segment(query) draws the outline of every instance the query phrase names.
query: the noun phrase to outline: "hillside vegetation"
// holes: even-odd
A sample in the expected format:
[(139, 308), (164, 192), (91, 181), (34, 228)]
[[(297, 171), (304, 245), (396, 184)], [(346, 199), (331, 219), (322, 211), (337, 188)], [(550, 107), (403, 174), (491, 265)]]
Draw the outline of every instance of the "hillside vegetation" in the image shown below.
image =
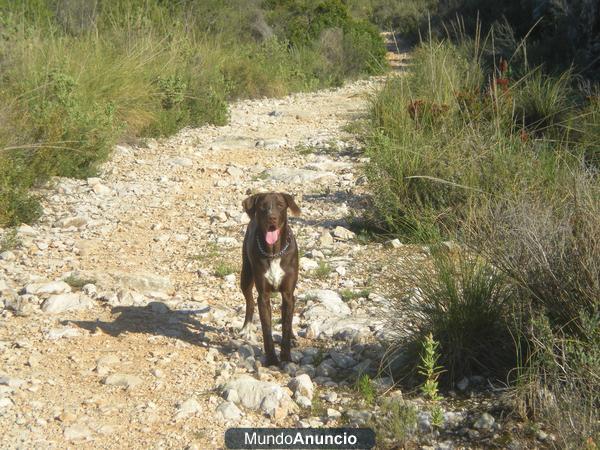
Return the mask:
[[(598, 179), (600, 130), (600, 90), (573, 68), (560, 72), (546, 64), (537, 65), (530, 60), (526, 41), (519, 41), (505, 24), (484, 35), (464, 30), (444, 39), (431, 36), (414, 50), (411, 68), (405, 77), (392, 77), (372, 101), (369, 130), (365, 136), (370, 163), (367, 169), (373, 193), (373, 210), (368, 218), (373, 226), (406, 242), (431, 244), (432, 265), (415, 274), (413, 268), (405, 268), (407, 292), (400, 296), (389, 324), (397, 329), (401, 375), (415, 378), (421, 343), (430, 332), (439, 343), (442, 380), (450, 387), (465, 377), (476, 374), (498, 379), (511, 384), (515, 409), (526, 417), (553, 425), (562, 447), (578, 448), (599, 438), (598, 416), (600, 384), (600, 184)], [(407, 315), (416, 327), (407, 335), (404, 324)], [(501, 53), (495, 45), (500, 40), (506, 44)], [(455, 251), (453, 242), (458, 242), (463, 251)]]
[(353, 19), (343, 1), (268, 0), (262, 1), (219, 0), (166, 2), (158, 0), (109, 1), (67, 0), (0, 1), (0, 66), (2, 71), (0, 93), (0, 227), (33, 221), (40, 213), (36, 200), (29, 193), (29, 187), (56, 175), (82, 177), (93, 175), (99, 164), (107, 158), (116, 142), (171, 134), (186, 126), (197, 126), (204, 123), (224, 124), (228, 119), (227, 101), (243, 97), (280, 96), (292, 92), (340, 85), (345, 78), (378, 73), (384, 69), (384, 47), (376, 28), (365, 21)]

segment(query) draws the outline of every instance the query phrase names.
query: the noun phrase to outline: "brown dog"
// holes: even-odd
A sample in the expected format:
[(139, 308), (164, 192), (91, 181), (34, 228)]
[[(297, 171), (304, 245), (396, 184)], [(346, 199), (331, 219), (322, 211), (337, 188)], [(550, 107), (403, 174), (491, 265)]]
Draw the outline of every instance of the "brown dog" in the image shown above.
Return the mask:
[(282, 299), (282, 330), (281, 361), (291, 361), (292, 320), (295, 302), (294, 293), (298, 277), (298, 249), (297, 244), (287, 220), (287, 208), (295, 215), (300, 215), (300, 210), (291, 195), (282, 193), (265, 193), (251, 196), (244, 200), (242, 205), (251, 220), (246, 231), (242, 250), (243, 261), (241, 275), (241, 289), (246, 300), (246, 312), (242, 334), (246, 331), (251, 324), (254, 312), (253, 285), (259, 293), (257, 299), (267, 365), (276, 365), (278, 362), (274, 347), (271, 329), (271, 311), (270, 296), (273, 291), (281, 292)]

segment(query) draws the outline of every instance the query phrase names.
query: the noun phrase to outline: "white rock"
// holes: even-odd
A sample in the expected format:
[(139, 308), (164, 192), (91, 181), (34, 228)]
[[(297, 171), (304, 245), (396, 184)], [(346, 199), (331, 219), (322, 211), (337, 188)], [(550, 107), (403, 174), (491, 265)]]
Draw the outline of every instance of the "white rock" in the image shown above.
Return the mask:
[(403, 246), (402, 242), (398, 239), (394, 239), (387, 241), (385, 244), (393, 248), (399, 248)]
[(14, 261), (16, 258), (15, 254), (11, 251), (7, 250), (8, 251), (1, 252), (0, 255), (0, 260), (7, 261), (7, 262)]
[(295, 406), (288, 394), (282, 387), (275, 383), (259, 381), (247, 375), (243, 375), (225, 384), (224, 390), (234, 390), (238, 392), (239, 400), (240, 404), (249, 409), (262, 411), (271, 417), (285, 415), (296, 407)]
[(87, 296), (76, 293), (68, 293), (66, 294), (51, 295), (42, 305), (41, 310), (49, 314), (56, 314), (71, 310), (80, 310), (87, 309), (93, 306), (93, 302)]
[(236, 281), (236, 275), (233, 273), (227, 275), (223, 278), (227, 283), (234, 284)]
[(10, 388), (20, 388), (24, 383), (25, 385), (25, 381), (21, 379), (7, 376), (0, 376), (0, 385), (8, 386)]
[(195, 415), (202, 410), (201, 406), (195, 398), (190, 398), (179, 405), (174, 417), (175, 421), (178, 421)]
[(133, 389), (142, 384), (143, 380), (140, 378), (134, 375), (120, 373), (116, 373), (106, 377), (103, 382), (105, 385), (112, 386), (118, 386), (123, 387), (129, 390)]
[(64, 429), (64, 436), (66, 440), (73, 441), (86, 440), (92, 438), (92, 431), (88, 427), (83, 424), (75, 424), (70, 426), (69, 426)]
[(295, 398), (295, 400), (298, 405), (303, 408), (311, 408), (312, 406), (312, 402), (310, 398), (300, 395)]
[(287, 386), (293, 391), (295, 397), (302, 396), (306, 396), (309, 400), (313, 398), (314, 391), (314, 387), (311, 379), (309, 375), (305, 374), (301, 374), (291, 379)]
[(92, 188), (92, 189), (96, 194), (101, 195), (106, 195), (111, 193), (112, 192), (110, 188), (104, 185), (99, 183), (100, 184), (95, 184)]
[(169, 164), (174, 166), (189, 167), (193, 165), (193, 160), (189, 158), (183, 157), (178, 157), (170, 159), (168, 161)]
[(309, 319), (312, 318), (323, 318), (323, 309), (331, 313), (338, 315), (351, 315), (351, 310), (347, 304), (342, 299), (339, 294), (331, 290), (315, 290), (308, 292), (305, 296), (305, 298), (313, 298), (316, 304), (305, 311), (304, 316)]
[(278, 167), (269, 169), (264, 172), (264, 176), (271, 180), (287, 184), (325, 183), (335, 182), (338, 178), (334, 173), (326, 171), (319, 171), (293, 168), (291, 167)]
[(52, 281), (54, 282), (40, 283), (34, 283), (28, 284), (25, 288), (25, 293), (34, 295), (55, 294), (62, 294), (71, 292), (71, 286), (63, 281)]
[(2, 397), (1, 399), (0, 397), (0, 411), (10, 408), (13, 406), (13, 402), (10, 398), (6, 397)]
[(34, 228), (26, 224), (23, 224), (17, 228), (17, 234), (21, 236), (26, 236), (33, 237), (37, 235), (38, 233)]
[(231, 401), (225, 401), (220, 404), (217, 408), (217, 412), (226, 420), (232, 420), (236, 421), (240, 419), (242, 415), (241, 411), (236, 405), (236, 404)]
[(304, 257), (301, 257), (299, 261), (300, 268), (304, 271), (309, 271), (318, 268), (319, 265), (315, 260)]
[(334, 229), (333, 233), (334, 237), (335, 237), (341, 240), (349, 240), (354, 238), (355, 237), (355, 233), (343, 227), (339, 226), (338, 226)]
[(51, 340), (57, 340), (63, 338), (70, 338), (80, 336), (81, 333), (78, 329), (70, 327), (65, 327), (63, 328), (57, 328), (48, 330), (45, 334), (46, 339)]
[(331, 418), (332, 419), (337, 419), (341, 417), (342, 416), (341, 412), (335, 409), (331, 408), (327, 408), (327, 417)]

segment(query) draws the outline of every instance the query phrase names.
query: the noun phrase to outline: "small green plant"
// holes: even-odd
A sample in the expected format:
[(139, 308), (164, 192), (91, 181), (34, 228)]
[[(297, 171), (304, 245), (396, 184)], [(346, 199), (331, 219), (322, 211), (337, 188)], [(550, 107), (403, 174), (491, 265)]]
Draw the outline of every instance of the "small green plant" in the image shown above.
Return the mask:
[(313, 395), (311, 409), (311, 415), (318, 417), (324, 416), (326, 412), (326, 408), (323, 402), (320, 397), (320, 393), (319, 389), (315, 389)]
[(418, 373), (425, 377), (425, 381), (421, 388), (422, 393), (432, 402), (431, 417), (432, 415), (432, 425), (439, 427), (443, 424), (443, 412), (438, 402), (442, 399), (439, 393), (438, 379), (441, 373), (443, 373), (443, 368), (437, 365), (439, 357), (438, 349), (439, 343), (434, 340), (433, 335), (429, 333), (423, 342), (422, 352), (420, 356), (421, 362)]
[(216, 276), (222, 278), (236, 271), (236, 268), (232, 265), (226, 262), (222, 261), (221, 261), (216, 264), (214, 271), (215, 275)]
[(64, 279), (64, 283), (65, 282), (73, 288), (78, 289), (80, 289), (87, 284), (94, 284), (95, 280), (91, 279), (87, 279), (78, 277), (75, 275), (69, 275), (68, 277)]
[(367, 404), (371, 404), (374, 402), (376, 395), (376, 390), (369, 375), (362, 373), (357, 380), (355, 386), (356, 391), (360, 394)]
[(381, 410), (376, 419), (372, 419), (371, 424), (377, 435), (379, 441), (386, 439), (390, 439), (396, 445), (402, 447), (406, 444), (411, 435), (416, 431), (417, 425), (417, 410), (414, 406), (399, 399), (386, 399), (381, 406)]
[(313, 271), (313, 275), (318, 279), (323, 279), (327, 278), (330, 274), (332, 270), (328, 263), (326, 261), (322, 260), (319, 263), (318, 267)]
[(208, 242), (202, 250), (202, 253), (197, 254), (190, 256), (190, 259), (195, 260), (201, 262), (214, 260), (219, 254), (219, 250), (217, 244), (213, 242)]
[(0, 240), (0, 253), (6, 251), (13, 250), (18, 247), (21, 243), (16, 230), (15, 228), (8, 230)]
[(343, 289), (340, 293), (341, 296), (343, 301), (349, 301), (354, 299), (364, 297), (362, 298), (367, 298), (371, 292), (369, 289), (365, 289), (357, 291), (350, 289)]

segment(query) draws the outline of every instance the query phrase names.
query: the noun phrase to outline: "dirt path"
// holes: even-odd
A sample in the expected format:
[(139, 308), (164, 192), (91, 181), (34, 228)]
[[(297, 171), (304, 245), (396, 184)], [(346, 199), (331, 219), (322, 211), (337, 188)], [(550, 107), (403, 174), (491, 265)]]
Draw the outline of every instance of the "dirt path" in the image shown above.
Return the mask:
[[(370, 270), (387, 252), (406, 253), (407, 249), (385, 249), (376, 244), (360, 245), (344, 220), (363, 206), (364, 182), (360, 174), (361, 156), (344, 126), (365, 114), (368, 94), (382, 82), (379, 78), (349, 84), (343, 88), (276, 99), (244, 101), (232, 105), (230, 125), (186, 130), (167, 140), (117, 148), (114, 158), (104, 166), (101, 178), (84, 180), (61, 179), (44, 193), (44, 215), (39, 225), (19, 229), (20, 247), (0, 257), (0, 287), (5, 308), (0, 319), (0, 438), (3, 448), (183, 448), (215, 448), (223, 445), (223, 432), (228, 425), (255, 426), (336, 424), (340, 414), (351, 402), (345, 375), (361, 364), (368, 369), (377, 350), (378, 321), (367, 320), (368, 310), (384, 300), (376, 281), (381, 271)], [(293, 193), (304, 213), (292, 223), (304, 254), (295, 326), (300, 337), (294, 366), (286, 371), (260, 367), (260, 336), (248, 344), (237, 337), (243, 314), (243, 299), (237, 286), (241, 245), (246, 219), (240, 204), (250, 192), (273, 190)], [(285, 395), (294, 394), (285, 387), (293, 374), (308, 373), (332, 411), (285, 405), (270, 411), (223, 402), (220, 386), (246, 373), (261, 381), (280, 385)], [(315, 289), (328, 289), (336, 295), (343, 291), (346, 302), (333, 298), (351, 312), (324, 309), (331, 324), (309, 319), (326, 303)], [(337, 361), (326, 355), (329, 348), (342, 349)], [(66, 279), (71, 287), (49, 281)], [(225, 414), (216, 410), (224, 403)]]

